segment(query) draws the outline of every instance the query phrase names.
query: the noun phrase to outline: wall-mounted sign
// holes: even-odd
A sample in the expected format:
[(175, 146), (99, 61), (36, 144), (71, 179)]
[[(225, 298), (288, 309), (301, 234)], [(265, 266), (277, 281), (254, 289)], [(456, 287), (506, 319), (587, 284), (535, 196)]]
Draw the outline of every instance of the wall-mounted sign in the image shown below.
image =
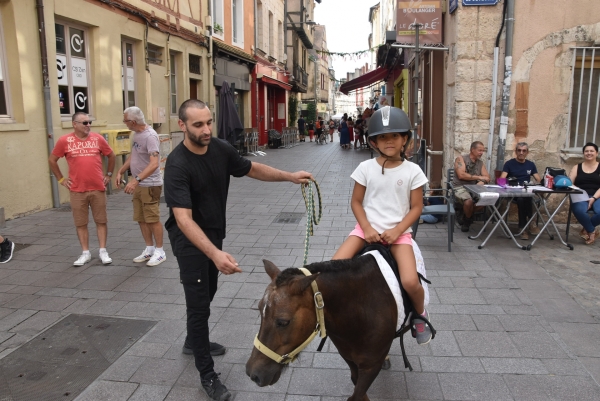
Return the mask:
[(458, 7), (458, 1), (460, 0), (449, 0), (449, 12), (450, 14), (454, 13), (454, 12)]
[(498, 0), (463, 0), (462, 2), (463, 6), (490, 6), (495, 5), (500, 1)]
[(438, 44), (442, 42), (442, 14), (441, 1), (437, 0), (397, 0), (397, 32), (396, 41), (400, 43), (415, 43), (415, 28), (416, 24), (420, 24), (419, 33), (419, 42), (423, 44)]

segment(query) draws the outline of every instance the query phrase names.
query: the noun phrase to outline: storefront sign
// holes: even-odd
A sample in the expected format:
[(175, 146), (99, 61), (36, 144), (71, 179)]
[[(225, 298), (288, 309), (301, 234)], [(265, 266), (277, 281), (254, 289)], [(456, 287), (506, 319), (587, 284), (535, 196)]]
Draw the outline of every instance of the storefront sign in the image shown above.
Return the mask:
[(458, 1), (460, 0), (449, 0), (449, 12), (450, 14), (454, 13), (454, 12), (458, 7)]
[(463, 0), (462, 2), (463, 6), (492, 6), (497, 4), (499, 0)]
[(419, 42), (423, 44), (438, 44), (442, 42), (442, 14), (441, 1), (437, 0), (398, 0), (397, 5), (397, 35), (396, 40), (400, 43), (415, 43), (415, 28), (416, 24), (420, 24), (419, 31)]

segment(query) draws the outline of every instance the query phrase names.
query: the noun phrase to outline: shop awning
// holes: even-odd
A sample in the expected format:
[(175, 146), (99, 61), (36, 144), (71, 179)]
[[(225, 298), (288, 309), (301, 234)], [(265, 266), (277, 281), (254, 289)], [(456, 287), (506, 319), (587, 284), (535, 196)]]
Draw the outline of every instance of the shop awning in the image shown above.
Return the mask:
[(351, 91), (368, 86), (379, 81), (383, 80), (387, 77), (388, 73), (388, 68), (384, 67), (380, 67), (361, 76), (345, 83), (341, 85), (339, 90), (343, 93), (347, 94)]
[(264, 75), (258, 79), (262, 80), (264, 83), (277, 86), (287, 91), (289, 91), (292, 89), (292, 85), (283, 82), (273, 78)]

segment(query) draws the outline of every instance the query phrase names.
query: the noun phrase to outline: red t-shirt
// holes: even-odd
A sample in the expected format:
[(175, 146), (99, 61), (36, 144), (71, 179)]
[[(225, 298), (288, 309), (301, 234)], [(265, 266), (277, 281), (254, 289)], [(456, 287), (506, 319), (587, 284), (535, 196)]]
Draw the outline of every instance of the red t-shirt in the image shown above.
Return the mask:
[(105, 191), (103, 167), (101, 155), (106, 156), (112, 153), (112, 150), (103, 136), (96, 133), (90, 133), (85, 140), (79, 139), (74, 133), (70, 133), (61, 137), (57, 142), (52, 152), (57, 158), (65, 157), (69, 167), (69, 177), (72, 183), (70, 190), (74, 192), (84, 192), (96, 190)]

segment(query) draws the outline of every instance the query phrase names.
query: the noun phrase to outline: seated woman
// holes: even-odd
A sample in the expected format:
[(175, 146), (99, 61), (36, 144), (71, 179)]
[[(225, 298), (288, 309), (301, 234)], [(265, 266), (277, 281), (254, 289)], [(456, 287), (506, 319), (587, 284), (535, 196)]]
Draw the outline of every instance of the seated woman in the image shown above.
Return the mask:
[[(597, 201), (600, 196), (600, 164), (597, 160), (598, 152), (598, 145), (589, 142), (584, 145), (583, 150), (584, 161), (573, 167), (569, 176), (574, 185), (587, 192), (590, 197), (588, 201), (579, 202), (572, 204), (573, 213), (583, 228), (580, 234), (587, 245), (593, 244), (600, 233), (596, 228), (600, 223), (600, 202)], [(587, 212), (591, 210), (595, 213), (591, 217)]]

